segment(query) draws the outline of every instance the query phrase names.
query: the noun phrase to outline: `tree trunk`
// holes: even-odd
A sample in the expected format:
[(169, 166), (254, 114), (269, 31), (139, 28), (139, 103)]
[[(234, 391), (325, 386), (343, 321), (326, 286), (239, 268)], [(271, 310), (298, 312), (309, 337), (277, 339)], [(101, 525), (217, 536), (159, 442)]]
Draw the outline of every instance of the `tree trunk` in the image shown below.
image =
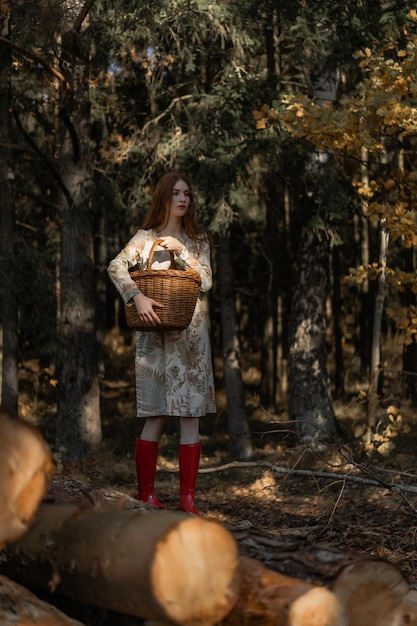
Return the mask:
[(183, 626), (212, 626), (228, 614), (236, 601), (239, 590), (239, 562), (237, 545), (231, 534), (218, 522), (184, 514), (159, 511), (120, 510), (116, 508), (100, 509), (83, 509), (73, 505), (44, 505), (40, 508), (35, 522), (21, 540), (3, 552), (0, 570), (20, 583), (54, 592), (87, 604), (145, 618)]
[(104, 217), (103, 215), (96, 226), (96, 230), (99, 234), (98, 241), (96, 245), (95, 257), (99, 263), (95, 273), (96, 293), (97, 310), (96, 315), (96, 323), (98, 376), (100, 381), (104, 381), (105, 373), (105, 345), (106, 323), (107, 319), (106, 312), (106, 292), (107, 282), (105, 278), (108, 274), (104, 271), (106, 267), (108, 259), (107, 239), (105, 233)]
[[(261, 361), (260, 366), (261, 372), (260, 401), (263, 407), (272, 412), (276, 412), (277, 402), (278, 372), (278, 305), (279, 257), (282, 250), (278, 241), (278, 225), (280, 206), (282, 202), (282, 190), (276, 183), (276, 172), (270, 169), (266, 171), (265, 184), (266, 219), (264, 240), (265, 244), (265, 252), (264, 256), (268, 279), (266, 302), (266, 309), (262, 317), (264, 321), (261, 348)], [(265, 6), (267, 17), (264, 28), (267, 80), (270, 87), (275, 91), (277, 83), (279, 56), (279, 47), (277, 43), (279, 39), (276, 22), (277, 21), (276, 10), (272, 3), (267, 2)]]
[[(369, 357), (371, 350), (371, 333), (372, 319), (371, 292), (369, 279), (366, 277), (360, 289), (360, 304), (358, 324), (359, 339), (358, 352), (360, 356), (361, 372), (363, 374), (368, 371)], [(357, 242), (360, 248), (360, 264), (367, 269), (371, 260), (370, 249), (371, 245), (372, 227), (367, 216), (369, 207), (369, 200), (362, 196), (361, 203), (362, 213), (358, 225), (356, 236)], [(363, 148), (361, 152), (361, 183), (366, 189), (369, 185), (368, 154), (367, 149)]]
[[(13, 143), (10, 112), (11, 108), (11, 79), (12, 63), (10, 47), (0, 44), (0, 143), (1, 147), (0, 168), (1, 241), (2, 272), (1, 294), (2, 358), (1, 389), (1, 400), (3, 404), (10, 406), (13, 410), (17, 410), (18, 402), (18, 321), (16, 287), (14, 279), (15, 213), (15, 189), (12, 152), (10, 147)], [(3, 2), (1, 8), (1, 15), (3, 19), (0, 25), (0, 32), (1, 36), (8, 39), (10, 35), (11, 5), (7, 2)]]
[(372, 332), (372, 343), (370, 372), (368, 394), (368, 441), (370, 441), (372, 432), (374, 431), (376, 422), (376, 411), (378, 403), (379, 382), (380, 368), (381, 342), (381, 329), (386, 287), (386, 264), (389, 238), (389, 234), (385, 227), (385, 223), (381, 223), (379, 265), (378, 282), (378, 286), (374, 312), (374, 318)]
[(276, 56), (276, 49), (275, 43), (277, 39), (277, 35), (275, 27), (275, 12), (270, 3), (267, 3), (265, 10), (268, 18), (265, 23), (264, 31), (265, 39), (265, 53), (266, 59), (267, 79), (270, 86), (274, 91), (276, 88), (277, 79)]
[[(266, 309), (263, 316), (264, 322), (261, 357), (261, 403), (267, 410), (272, 412), (276, 411), (277, 369), (278, 318), (277, 304), (278, 300), (278, 275), (279, 269), (278, 256), (280, 249), (278, 242), (278, 211), (279, 199), (277, 193), (277, 185), (267, 182), (267, 204), (265, 234), (265, 262), (268, 279), (266, 303)], [(271, 181), (273, 180), (271, 172), (269, 172)]]
[[(61, 176), (64, 189), (62, 200), (61, 260), (60, 275), (61, 305), (59, 330), (61, 347), (59, 374), (57, 444), (64, 458), (81, 458), (96, 450), (101, 442), (101, 431), (95, 323), (94, 255), (92, 226), (93, 222), (87, 187), (91, 182), (90, 148), (89, 56), (88, 43), (81, 29), (85, 15), (79, 3), (68, 3), (64, 4), (64, 18), (62, 38), (61, 67), (68, 84), (61, 114), (63, 135), (60, 159)], [(84, 8), (92, 5), (92, 0)]]
[[(410, 400), (413, 407), (417, 408), (417, 341), (413, 335), (412, 342), (404, 347), (403, 360), (403, 375), (405, 396)], [(405, 264), (404, 268), (406, 272), (415, 273), (416, 269), (416, 252), (414, 248), (406, 248), (404, 252)], [(405, 307), (416, 309), (417, 303), (416, 295), (411, 289), (407, 289), (403, 296)]]
[(343, 310), (342, 305), (341, 286), (341, 282), (340, 278), (342, 274), (340, 259), (340, 248), (335, 246), (331, 254), (332, 262), (332, 275), (333, 279), (332, 290), (332, 312), (333, 326), (334, 358), (334, 382), (336, 394), (342, 395), (344, 392), (344, 378), (345, 372), (343, 354), (343, 345), (342, 314)]
[(219, 245), (217, 249), (218, 259), (218, 279), (220, 298), (224, 369), (227, 403), (229, 442), (229, 450), (233, 459), (249, 459), (252, 454), (252, 449), (245, 405), (245, 393), (242, 378), (240, 356), (240, 346), (238, 326), (236, 316), (234, 280), (229, 237), (224, 236), (219, 238)]
[(289, 336), (289, 398), (290, 418), (294, 420), (298, 435), (305, 441), (317, 447), (324, 446), (336, 432), (336, 426), (330, 391), (330, 387), (327, 370), (326, 329), (326, 303), (328, 280), (329, 242), (324, 233), (320, 234), (310, 232), (301, 245), (298, 274), (292, 305)]

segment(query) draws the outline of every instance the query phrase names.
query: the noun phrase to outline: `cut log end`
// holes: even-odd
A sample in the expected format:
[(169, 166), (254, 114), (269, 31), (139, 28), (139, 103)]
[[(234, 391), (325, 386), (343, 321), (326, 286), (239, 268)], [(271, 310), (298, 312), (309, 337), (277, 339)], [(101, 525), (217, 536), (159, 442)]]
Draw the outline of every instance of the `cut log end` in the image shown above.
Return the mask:
[(411, 590), (405, 597), (399, 606), (391, 611), (379, 622), (378, 626), (415, 626), (417, 623), (417, 590)]
[(378, 626), (383, 618), (400, 604), (408, 592), (409, 587), (407, 582), (399, 570), (389, 563), (369, 560), (352, 564), (348, 566), (340, 573), (332, 587), (333, 592), (346, 607), (349, 617), (349, 626)]
[(164, 607), (168, 616), (173, 622), (184, 625), (201, 626), (210, 625), (219, 621), (231, 610), (237, 598), (239, 587), (239, 560), (237, 544), (229, 532), (219, 523), (196, 517), (186, 519), (167, 535), (157, 548), (151, 574), (154, 593)]
[(289, 615), (289, 626), (348, 626), (349, 624), (347, 615), (343, 606), (336, 596), (324, 587), (317, 587), (307, 592), (296, 600), (291, 607)]
[(51, 478), (54, 472), (54, 465), (51, 453), (47, 444), (36, 427), (13, 415), (1, 406), (0, 411), (0, 476), (7, 476), (9, 480), (3, 480), (0, 485), (0, 500), (2, 504), (0, 512), (0, 548), (4, 547), (7, 543), (15, 541), (26, 532), (46, 491)]

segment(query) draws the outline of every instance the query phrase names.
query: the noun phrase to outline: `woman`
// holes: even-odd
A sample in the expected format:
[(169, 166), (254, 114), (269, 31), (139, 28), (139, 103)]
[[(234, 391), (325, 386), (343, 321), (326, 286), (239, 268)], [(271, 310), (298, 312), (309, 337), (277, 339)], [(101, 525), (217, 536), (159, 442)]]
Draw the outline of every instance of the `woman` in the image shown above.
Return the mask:
[[(166, 508), (153, 493), (159, 442), (167, 417), (178, 417), (180, 426), (179, 463), (180, 485), (179, 509), (199, 515), (195, 505), (195, 488), (201, 449), (199, 438), (199, 418), (216, 411), (214, 385), (208, 329), (204, 311), (199, 297), (190, 325), (183, 331), (161, 332), (137, 332), (135, 364), (137, 416), (146, 419), (140, 438), (136, 438), (136, 466), (138, 482), (138, 499), (158, 508)], [(179, 269), (191, 268), (197, 271), (201, 279), (200, 292), (208, 291), (212, 286), (212, 273), (210, 259), (210, 241), (208, 235), (198, 227), (195, 206), (190, 182), (184, 174), (168, 173), (159, 180), (152, 198), (151, 206), (142, 227), (108, 266), (109, 276), (125, 302), (133, 300), (139, 317), (155, 327), (160, 323), (156, 308), (162, 304), (142, 294), (130, 276), (128, 269), (137, 264), (141, 270), (146, 268), (151, 248), (156, 239), (163, 239), (153, 256), (152, 269), (167, 269), (170, 264), (170, 252), (174, 253), (175, 266)]]

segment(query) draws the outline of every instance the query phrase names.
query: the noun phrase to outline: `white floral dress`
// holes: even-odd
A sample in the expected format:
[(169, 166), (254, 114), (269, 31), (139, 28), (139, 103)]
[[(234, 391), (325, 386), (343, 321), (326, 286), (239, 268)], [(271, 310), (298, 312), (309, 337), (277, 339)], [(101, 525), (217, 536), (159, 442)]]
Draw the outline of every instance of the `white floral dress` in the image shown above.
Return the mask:
[[(214, 382), (207, 320), (199, 297), (190, 325), (183, 331), (155, 332), (137, 332), (135, 363), (137, 417), (165, 416), (188, 417), (200, 417), (216, 412)], [(154, 230), (139, 229), (125, 247), (109, 264), (108, 271), (111, 280), (126, 303), (140, 291), (128, 273), (130, 267), (138, 265), (139, 269), (146, 269), (151, 248), (158, 236)], [(210, 246), (207, 241), (195, 242), (185, 234), (181, 241), (185, 247), (180, 254), (174, 253), (175, 266), (179, 269), (191, 268), (197, 271), (201, 279), (200, 292), (207, 292), (212, 286), (212, 273), (210, 259)], [(170, 265), (170, 255), (168, 251), (156, 249), (152, 263), (152, 269), (168, 269)]]

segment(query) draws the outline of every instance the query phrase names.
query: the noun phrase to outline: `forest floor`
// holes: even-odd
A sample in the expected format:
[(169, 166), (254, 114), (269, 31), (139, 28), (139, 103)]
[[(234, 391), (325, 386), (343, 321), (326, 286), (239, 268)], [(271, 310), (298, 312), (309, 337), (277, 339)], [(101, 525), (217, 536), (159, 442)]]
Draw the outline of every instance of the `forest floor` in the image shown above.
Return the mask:
[[(360, 392), (349, 400), (335, 403), (337, 420), (341, 430), (340, 440), (320, 455), (297, 442), (289, 424), (286, 411), (273, 415), (258, 405), (256, 391), (257, 376), (252, 368), (244, 372), (248, 390), (247, 407), (253, 450), (252, 461), (231, 463), (228, 451), (227, 417), (224, 393), (219, 384), (217, 417), (201, 420), (202, 455), (195, 502), (204, 517), (237, 526), (255, 526), (312, 543), (326, 544), (338, 549), (382, 557), (397, 566), (413, 588), (417, 588), (417, 467), (417, 413), (406, 404), (388, 396), (379, 411), (377, 432), (370, 443), (366, 443), (366, 421), (364, 397)], [(101, 451), (80, 465), (63, 467), (56, 455), (58, 471), (97, 487), (112, 488), (123, 494), (136, 496), (136, 480), (134, 462), (135, 440), (141, 425), (135, 416), (134, 373), (134, 349), (123, 336), (113, 332), (106, 341), (106, 372), (102, 385), (102, 413), (103, 443)], [(23, 393), (20, 398), (20, 413), (38, 424), (47, 439), (53, 432), (54, 406), (44, 391), (46, 376), (36, 372), (35, 363), (25, 363), (21, 371)], [(178, 425), (173, 419), (162, 437), (156, 482), (156, 494), (171, 509), (175, 511), (179, 496), (177, 452), (179, 438)]]

